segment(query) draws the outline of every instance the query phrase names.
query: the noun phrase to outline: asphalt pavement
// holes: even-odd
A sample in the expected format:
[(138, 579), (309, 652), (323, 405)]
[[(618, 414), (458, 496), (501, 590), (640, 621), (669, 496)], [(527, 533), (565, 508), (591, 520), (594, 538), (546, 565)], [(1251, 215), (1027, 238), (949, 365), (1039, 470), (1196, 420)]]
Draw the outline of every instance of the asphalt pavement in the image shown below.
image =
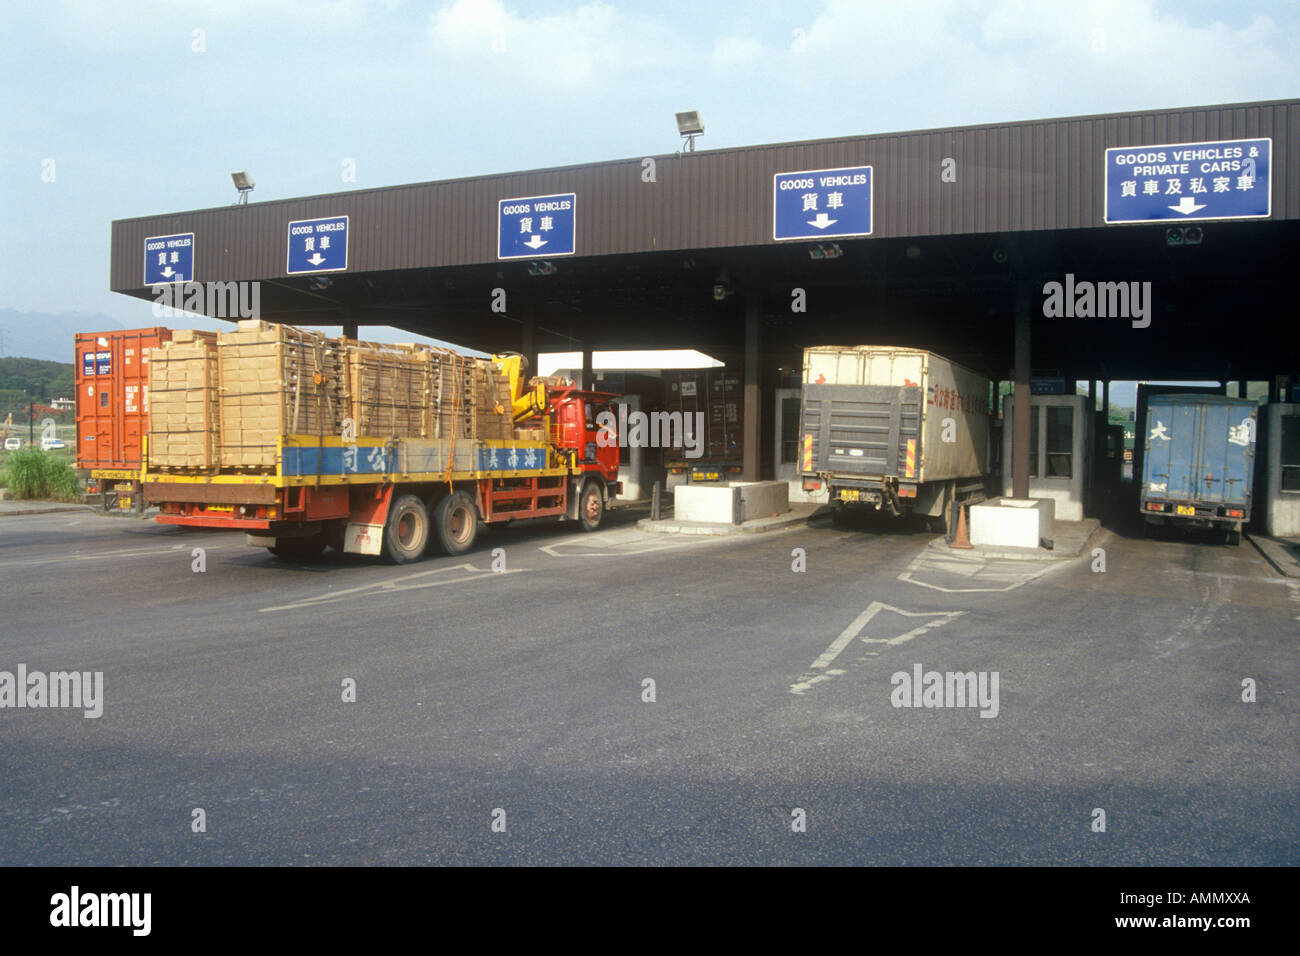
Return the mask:
[[(1256, 549), (1197, 538), (1150, 539), (1102, 527), (1079, 558), (1034, 563), (931, 548), (932, 535), (895, 523), (836, 530), (827, 521), (751, 537), (661, 536), (636, 529), (645, 511), (628, 510), (593, 535), (538, 521), (485, 536), (474, 554), (397, 567), (347, 555), (296, 564), (244, 545), (241, 534), (162, 527), (148, 520), (83, 512), (9, 516), (0, 521), (0, 670), (102, 672), (102, 717), (73, 708), (0, 708), (0, 864), (887, 864), (1282, 865), (1300, 863), (1296, 687), (1300, 582), (1280, 575)], [(947, 674), (972, 675), (970, 699), (949, 692)], [(938, 698), (911, 692), (927, 687), (931, 670), (941, 675)]]

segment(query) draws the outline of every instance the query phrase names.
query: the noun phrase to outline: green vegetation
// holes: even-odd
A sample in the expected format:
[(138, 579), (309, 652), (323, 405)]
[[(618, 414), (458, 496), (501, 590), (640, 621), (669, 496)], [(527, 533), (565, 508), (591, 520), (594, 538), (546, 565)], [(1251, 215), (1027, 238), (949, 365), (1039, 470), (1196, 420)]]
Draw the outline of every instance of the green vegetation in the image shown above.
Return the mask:
[(62, 501), (74, 501), (80, 497), (80, 486), (74, 469), (68, 458), (32, 449), (10, 452), (0, 472), (0, 484), (8, 489), (11, 497), (18, 499), (50, 499)]
[(48, 405), (53, 398), (72, 398), (74, 393), (74, 366), (70, 363), (65, 363), (20, 357), (2, 357), (0, 361), (0, 420), (12, 412), (15, 420), (27, 415), (28, 394), (39, 405)]

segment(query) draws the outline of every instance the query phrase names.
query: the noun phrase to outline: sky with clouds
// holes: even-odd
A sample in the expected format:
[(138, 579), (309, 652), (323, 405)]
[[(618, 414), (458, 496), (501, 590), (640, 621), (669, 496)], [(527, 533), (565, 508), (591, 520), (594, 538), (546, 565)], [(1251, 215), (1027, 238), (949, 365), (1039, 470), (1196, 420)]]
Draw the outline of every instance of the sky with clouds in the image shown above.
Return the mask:
[(1300, 93), (1300, 3), (1284, 2), (956, 0), (777, 2), (515, 0), (317, 0), (311, 3), (242, 0), (7, 3), (0, 15), (0, 60), (5, 120), (0, 126), (0, 310), (103, 313), (131, 325), (153, 324), (149, 305), (107, 291), (111, 220), (232, 203), (231, 171), (248, 169), (257, 181), (254, 201), (671, 152), (679, 146), (672, 113), (698, 108), (707, 128), (700, 149), (1107, 112), (1288, 98)]

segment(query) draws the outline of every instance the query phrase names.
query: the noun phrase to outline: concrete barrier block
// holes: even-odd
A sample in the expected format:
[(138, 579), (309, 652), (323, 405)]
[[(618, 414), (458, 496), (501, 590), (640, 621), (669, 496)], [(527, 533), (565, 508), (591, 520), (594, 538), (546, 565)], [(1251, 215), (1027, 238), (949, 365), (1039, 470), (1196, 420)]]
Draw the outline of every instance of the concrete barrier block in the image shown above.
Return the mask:
[(727, 486), (717, 485), (683, 484), (677, 486), (674, 491), (674, 511), (673, 516), (676, 521), (715, 522), (728, 524), (733, 523), (735, 506), (736, 490)]
[(732, 482), (731, 487), (739, 494), (739, 523), (749, 520), (787, 513), (790, 509), (789, 504), (789, 487), (787, 482), (779, 481), (763, 481), (759, 482)]
[(973, 545), (980, 546), (1032, 548), (1051, 547), (1054, 536), (1055, 502), (1052, 498), (1030, 499), (997, 498), (970, 508), (970, 538)]

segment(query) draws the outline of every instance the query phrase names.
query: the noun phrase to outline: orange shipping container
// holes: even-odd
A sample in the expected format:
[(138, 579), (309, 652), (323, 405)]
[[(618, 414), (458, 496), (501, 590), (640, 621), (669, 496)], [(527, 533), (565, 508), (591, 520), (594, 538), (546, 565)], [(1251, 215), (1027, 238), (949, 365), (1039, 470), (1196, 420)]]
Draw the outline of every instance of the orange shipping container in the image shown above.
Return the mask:
[(79, 469), (138, 469), (141, 463), (142, 437), (148, 433), (148, 411), (149, 349), (171, 340), (171, 329), (157, 328), (76, 334), (75, 340), (76, 422), (77, 427), (76, 464)]

